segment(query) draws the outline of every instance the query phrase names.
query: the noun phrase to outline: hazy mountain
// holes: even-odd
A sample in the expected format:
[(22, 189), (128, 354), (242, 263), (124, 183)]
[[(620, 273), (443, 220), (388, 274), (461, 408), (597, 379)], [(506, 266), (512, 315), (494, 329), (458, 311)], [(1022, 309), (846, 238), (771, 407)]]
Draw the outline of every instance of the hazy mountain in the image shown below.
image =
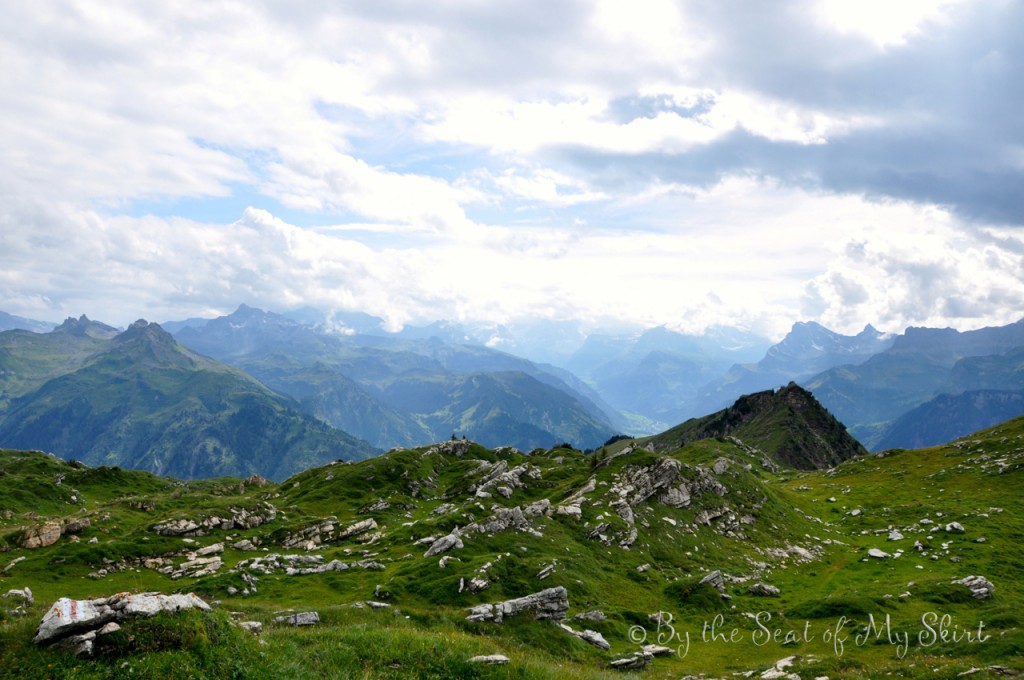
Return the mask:
[(892, 346), (893, 338), (868, 325), (856, 336), (847, 336), (832, 331), (815, 322), (796, 322), (783, 340), (769, 348), (762, 359), (754, 364), (739, 364), (731, 367), (723, 377), (704, 386), (698, 392), (697, 401), (706, 408), (720, 408), (730, 403), (740, 395), (775, 387), (810, 377), (835, 366), (860, 363)]
[(802, 382), (828, 408), (850, 427), (851, 432), (870, 449), (876, 450), (889, 425), (905, 413), (942, 393), (971, 389), (1009, 389), (1017, 386), (1012, 377), (1015, 359), (1021, 355), (1012, 352), (1003, 358), (998, 356), (1024, 346), (1024, 320), (1009, 325), (962, 332), (950, 329), (908, 328), (904, 334), (895, 338), (889, 349), (857, 365), (837, 366)]
[(13, 330), (0, 332), (0, 410), (6, 407), (10, 400), (37, 388), (50, 379), (77, 369), (108, 340), (119, 332), (110, 326), (90, 320), (84, 315), (77, 319), (69, 318), (51, 332), (40, 333), (24, 330)]
[[(44, 383), (40, 387), (13, 400), (0, 416), (0, 445), (47, 450), (91, 464), (115, 465), (190, 478), (257, 473), (278, 480), (308, 467), (341, 458), (360, 459), (377, 453), (370, 445), (299, 412), (297, 404), (277, 394), (240, 371), (185, 349), (157, 325), (140, 321), (105, 343), (78, 368)], [(82, 323), (74, 322), (76, 329), (88, 332)], [(60, 328), (51, 335), (64, 335)]]
[[(185, 328), (176, 336), (182, 344), (238, 367), (302, 403), (306, 411), (343, 430), (358, 434), (381, 448), (422, 444), (449, 437), (452, 432), (472, 433), (476, 440), (531, 448), (552, 443), (552, 439), (567, 440), (581, 447), (596, 447), (616, 431), (613, 410), (569, 384), (568, 378), (521, 358), (481, 346), (452, 344), (434, 334), (424, 338), (333, 333), (243, 305), (231, 315), (210, 321), (201, 328)], [(490, 407), (472, 407), (469, 395)], [(426, 404), (418, 397), (426, 390), (433, 400)], [(524, 394), (535, 401), (526, 408)], [(528, 425), (525, 413), (536, 421)], [(510, 373), (522, 376), (511, 381)]]
[(975, 390), (957, 394), (942, 394), (903, 414), (888, 426), (873, 448), (880, 450), (895, 448), (918, 448), (942, 444), (1024, 414), (1024, 391)]
[(631, 416), (633, 431), (649, 431), (665, 427), (669, 423), (706, 412), (695, 400), (699, 387), (719, 377), (733, 364), (754, 359), (763, 354), (768, 343), (763, 338), (734, 329), (711, 328), (702, 336), (685, 335), (660, 326), (633, 336), (592, 334), (566, 363), (566, 367), (594, 387), (595, 391), (614, 408)]
[(13, 315), (0, 311), (0, 331), (19, 329), (39, 333), (44, 333), (48, 332), (54, 328), (56, 324), (49, 322), (35, 320)]
[(704, 417), (690, 420), (651, 439), (657, 450), (671, 450), (702, 439), (731, 436), (741, 439), (747, 446), (759, 449), (778, 463), (799, 469), (819, 469), (831, 467), (867, 452), (825, 408), (810, 393), (794, 383), (785, 387), (740, 397), (731, 407)]

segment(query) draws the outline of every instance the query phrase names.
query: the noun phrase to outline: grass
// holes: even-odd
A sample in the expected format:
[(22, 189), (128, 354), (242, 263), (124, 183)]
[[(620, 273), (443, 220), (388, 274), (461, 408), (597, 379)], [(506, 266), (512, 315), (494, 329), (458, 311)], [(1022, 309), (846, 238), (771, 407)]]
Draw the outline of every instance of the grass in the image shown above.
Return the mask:
[[(37, 597), (26, 618), (0, 614), (0, 677), (363, 677), (558, 678), (631, 677), (608, 669), (608, 662), (638, 649), (637, 641), (664, 642), (680, 653), (653, 661), (642, 677), (660, 678), (766, 670), (782, 657), (798, 656), (791, 670), (809, 678), (946, 677), (997, 663), (1024, 672), (1020, 570), (1024, 560), (1024, 514), (1019, 492), (1024, 451), (1024, 421), (1017, 420), (947, 446), (862, 457), (829, 471), (772, 473), (761, 468), (759, 458), (727, 440), (701, 440), (669, 454), (682, 464), (682, 477), (692, 480), (721, 457), (730, 463), (717, 478), (727, 493), (694, 494), (690, 507), (674, 508), (661, 503), (656, 492), (633, 509), (638, 538), (628, 550), (617, 545), (629, 526), (611, 505), (613, 486), (664, 457), (640, 449), (596, 466), (590, 457), (566, 448), (521, 455), (474, 446), (461, 458), (428, 449), (397, 451), (357, 464), (331, 464), (261, 488), (226, 479), (187, 483), (114, 468), (83, 468), (40, 453), (0, 452), (0, 567), (0, 592), (30, 586)], [(221, 601), (214, 613), (135, 622), (92, 660), (32, 645), (35, 622), (59, 596), (98, 597), (125, 590), (194, 591), (209, 601)], [(331, 516), (343, 527), (372, 516), (383, 536), (368, 545), (353, 538), (327, 542), (313, 553), (352, 564), (369, 557), (386, 567), (301, 576), (257, 574), (256, 594), (228, 594), (249, 585), (232, 568), (241, 560), (270, 552), (297, 553), (278, 544), (287, 536)], [(511, 529), (489, 536), (471, 532), (443, 569), (412, 542), (490, 517), (493, 505), (512, 507), (547, 498), (555, 507), (594, 478), (595, 489), (581, 506), (582, 520), (559, 514), (531, 521), (539, 535)], [(605, 621), (566, 620), (575, 630), (594, 629), (610, 642), (607, 653), (525, 614), (498, 624), (465, 622), (466, 607), (522, 596), (555, 585), (569, 592), (570, 616), (600, 608)], [(230, 508), (256, 508), (268, 501), (278, 508), (277, 520), (251, 529), (214, 530), (193, 540), (156, 536), (151, 527), (165, 518), (230, 517)], [(180, 564), (187, 550), (217, 542), (225, 544), (224, 569), (209, 578), (172, 580), (141, 564), (141, 558), (164, 555)], [(23, 526), (53, 518), (90, 518), (90, 527), (47, 548), (25, 551), (16, 543)], [(524, 475), (509, 497), (474, 498), (472, 490), (498, 462), (510, 469), (529, 464), (540, 471), (539, 479)], [(321, 626), (299, 630), (270, 623), (279, 611), (319, 610)], [(982, 574), (997, 587), (992, 600), (976, 601), (952, 580)], [(726, 573), (728, 601), (698, 580), (714, 568)], [(259, 639), (231, 624), (230, 610), (265, 624)], [(928, 644), (931, 615), (946, 616), (947, 640)], [(506, 667), (469, 664), (470, 656), (501, 653), (513, 660)], [(230, 547), (241, 538), (259, 539), (268, 552), (248, 553)], [(756, 597), (748, 589), (756, 581), (778, 586), (780, 597)], [(488, 579), (482, 593), (458, 588), (474, 576)], [(353, 604), (383, 598), (392, 608), (373, 611)], [(885, 559), (868, 558), (870, 547), (901, 555)], [(945, 532), (945, 524), (955, 520), (966, 528), (963, 534)], [(965, 637), (981, 625), (987, 640), (978, 643)], [(694, 524), (706, 512), (724, 513), (709, 524)], [(607, 543), (588, 536), (603, 523)], [(88, 576), (105, 565), (112, 573), (99, 579)], [(883, 634), (857, 638), (870, 624)], [(814, 553), (810, 562), (798, 557), (801, 549)], [(554, 570), (542, 581), (537, 575), (551, 564)], [(906, 538), (888, 541), (892, 528)], [(650, 616), (665, 611), (662, 626)], [(0, 599), (0, 613), (14, 608)]]

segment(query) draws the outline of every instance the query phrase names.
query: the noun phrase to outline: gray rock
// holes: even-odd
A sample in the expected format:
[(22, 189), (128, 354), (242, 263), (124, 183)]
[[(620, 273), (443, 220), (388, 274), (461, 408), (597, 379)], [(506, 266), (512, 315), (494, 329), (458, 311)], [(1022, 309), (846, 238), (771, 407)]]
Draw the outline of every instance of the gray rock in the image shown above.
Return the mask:
[(378, 524), (374, 519), (370, 518), (351, 525), (340, 532), (337, 537), (339, 540), (363, 534), (368, 532), (378, 530)]
[(566, 632), (585, 641), (594, 646), (604, 650), (609, 650), (610, 646), (600, 633), (591, 630), (577, 631), (564, 623), (560, 623), (559, 627)]
[(871, 548), (868, 552), (868, 556), (873, 558), (880, 559), (891, 557), (891, 555), (879, 549), (875, 548)]
[(431, 557), (455, 549), (460, 549), (464, 547), (464, 543), (461, 539), (461, 531), (456, 527), (451, 533), (434, 541), (428, 550), (424, 553), (424, 557)]
[(607, 618), (603, 611), (599, 610), (592, 610), (587, 612), (578, 614), (572, 618), (576, 620), (580, 620), (598, 622), (603, 621)]
[(613, 668), (623, 670), (643, 669), (651, 660), (654, 655), (642, 652), (636, 652), (631, 656), (618, 659), (611, 661), (609, 665)]
[(964, 527), (958, 522), (954, 521), (955, 522), (948, 523), (945, 527), (946, 533), (964, 533), (965, 531)]
[(984, 577), (976, 575), (972, 575), (961, 579), (952, 581), (953, 584), (958, 584), (963, 585), (969, 589), (973, 597), (980, 600), (991, 598), (994, 591), (994, 585)]
[(723, 574), (720, 570), (715, 570), (708, 574), (700, 580), (699, 584), (709, 584), (719, 592), (724, 594), (725, 590), (725, 586)]
[(750, 586), (749, 590), (752, 595), (767, 597), (778, 597), (780, 594), (780, 590), (775, 586), (769, 584), (757, 583)]
[(469, 609), (470, 615), (465, 618), (470, 621), (492, 621), (500, 624), (506, 616), (511, 616), (526, 611), (534, 612), (537, 619), (562, 619), (569, 607), (567, 592), (564, 587), (559, 586), (541, 591), (524, 597), (493, 604), (483, 604)]
[(25, 605), (30, 605), (34, 604), (34, 598), (31, 589), (27, 587), (23, 589), (12, 589), (3, 595), (3, 598), (15, 599), (20, 600), (21, 603)]
[(307, 611), (277, 616), (272, 620), (276, 623), (280, 623), (295, 626), (305, 626), (318, 624), (321, 620), (317, 611)]
[(51, 606), (40, 623), (34, 638), (36, 644), (47, 645), (72, 636), (96, 631), (112, 621), (121, 621), (132, 616), (151, 616), (161, 612), (175, 612), (196, 608), (207, 611), (211, 608), (201, 599), (192, 593), (169, 595), (151, 592), (138, 594), (120, 593), (110, 597), (92, 600), (73, 600), (69, 598), (61, 598)]
[(509, 658), (503, 655), (497, 654), (491, 655), (484, 655), (472, 657), (469, 660), (470, 663), (478, 663), (490, 665), (504, 665), (509, 663)]
[(255, 635), (259, 635), (262, 631), (262, 623), (255, 621), (239, 621), (238, 626), (254, 634)]

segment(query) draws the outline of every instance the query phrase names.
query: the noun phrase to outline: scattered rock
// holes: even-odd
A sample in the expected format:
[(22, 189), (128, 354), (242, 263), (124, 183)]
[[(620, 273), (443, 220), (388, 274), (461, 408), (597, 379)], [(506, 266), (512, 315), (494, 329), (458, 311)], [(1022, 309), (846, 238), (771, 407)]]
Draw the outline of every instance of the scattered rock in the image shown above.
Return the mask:
[(255, 621), (239, 621), (238, 626), (254, 634), (255, 635), (259, 635), (262, 631), (262, 623)]
[(476, 656), (469, 659), (469, 663), (478, 663), (490, 665), (504, 665), (509, 663), (509, 658), (503, 655), (497, 654), (487, 655)]
[(592, 610), (587, 612), (578, 614), (572, 618), (576, 620), (580, 620), (598, 622), (603, 621), (607, 618), (603, 611), (599, 610)]
[(879, 549), (875, 548), (871, 548), (868, 552), (868, 556), (873, 558), (882, 559), (891, 557), (891, 555)]
[(888, 537), (888, 541), (898, 541), (904, 539), (904, 535), (897, 530), (894, 529), (889, 532)]
[(964, 533), (965, 531), (964, 527), (958, 522), (954, 521), (955, 522), (948, 523), (945, 527), (946, 533)]

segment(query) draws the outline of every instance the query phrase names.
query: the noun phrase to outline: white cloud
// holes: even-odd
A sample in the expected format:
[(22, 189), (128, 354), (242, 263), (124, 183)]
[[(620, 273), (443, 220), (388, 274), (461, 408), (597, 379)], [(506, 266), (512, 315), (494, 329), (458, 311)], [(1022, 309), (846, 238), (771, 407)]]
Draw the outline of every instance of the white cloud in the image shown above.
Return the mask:
[(904, 44), (909, 37), (919, 33), (925, 24), (943, 21), (949, 8), (966, 0), (901, 0), (895, 3), (888, 0), (819, 0), (814, 8), (816, 17), (824, 25), (841, 33), (851, 33), (863, 36), (881, 47)]
[[(273, 308), (305, 304), (361, 309), (398, 323), (440, 317), (500, 320), (526, 315), (609, 316), (699, 330), (707, 324), (738, 322), (775, 332), (803, 313), (846, 331), (872, 322), (896, 331), (905, 323), (978, 323), (1019, 316), (1021, 252), (1014, 233), (985, 230), (935, 202), (1018, 216), (1022, 147), (1011, 80), (1021, 56), (1012, 40), (987, 45), (999, 18), (1014, 17), (1014, 5), (920, 0), (894, 5), (793, 0), (777, 7), (739, 2), (524, 2), (359, 3), (353, 7), (326, 7), (320, 1), (153, 3), (42, 0), (0, 8), (0, 290), (7, 311), (46, 317), (83, 312), (122, 323), (143, 315), (162, 319), (230, 309), (242, 301)], [(247, 198), (266, 208), (229, 225), (204, 213), (204, 205), (234, 206)], [(137, 218), (141, 201), (173, 216)], [(916, 202), (863, 197), (911, 196)]]

